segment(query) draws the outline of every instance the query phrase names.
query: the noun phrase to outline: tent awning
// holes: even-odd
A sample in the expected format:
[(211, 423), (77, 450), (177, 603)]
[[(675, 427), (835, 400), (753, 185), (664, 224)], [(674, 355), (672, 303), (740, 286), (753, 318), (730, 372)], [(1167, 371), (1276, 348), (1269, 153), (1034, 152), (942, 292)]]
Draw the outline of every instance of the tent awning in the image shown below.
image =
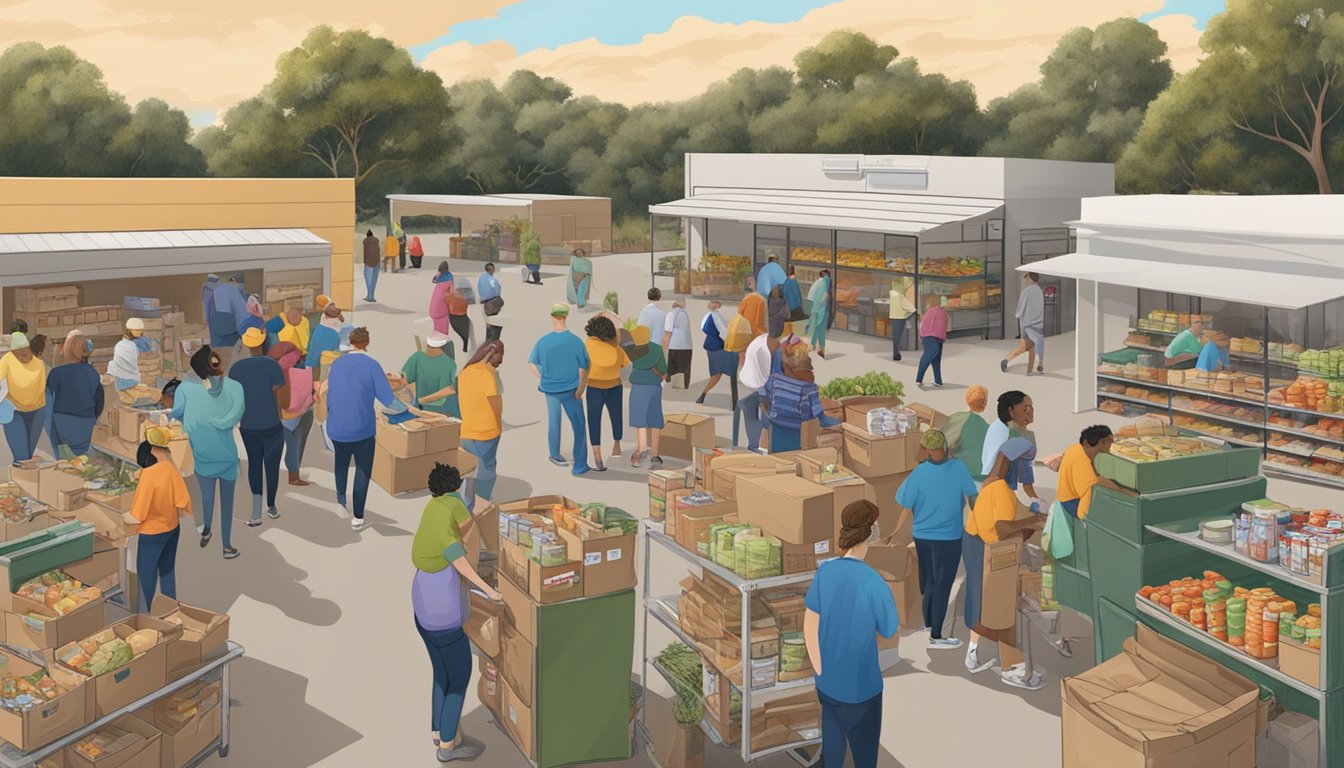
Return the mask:
[(1103, 256), (1095, 254), (1071, 253), (1017, 267), (1018, 272), (1034, 272), (1056, 277), (1093, 281), (1098, 283), (1173, 293), (1282, 309), (1296, 310), (1344, 297), (1344, 271), (1337, 278), (1288, 272), (1268, 272)]
[(734, 191), (703, 194), (650, 206), (649, 211), (652, 215), (738, 221), (744, 222), (909, 235), (917, 235), (927, 230), (1002, 211), (1003, 201), (998, 199), (966, 198), (927, 195), (847, 194), (813, 194), (780, 192)]

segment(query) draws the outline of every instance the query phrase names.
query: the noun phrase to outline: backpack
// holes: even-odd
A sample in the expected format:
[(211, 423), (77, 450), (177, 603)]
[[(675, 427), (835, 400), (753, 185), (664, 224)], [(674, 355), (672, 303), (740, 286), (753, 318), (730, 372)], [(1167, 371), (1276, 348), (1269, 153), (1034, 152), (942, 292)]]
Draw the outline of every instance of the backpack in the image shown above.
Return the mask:
[(771, 423), (789, 429), (800, 430), (804, 421), (809, 420), (809, 416), (804, 414), (806, 399), (801, 396), (801, 392), (789, 391), (789, 397), (784, 397), (783, 387), (776, 386), (769, 400), (769, 411), (768, 415)]
[(723, 349), (730, 352), (739, 352), (744, 351), (755, 337), (755, 333), (749, 320), (740, 313), (731, 318), (727, 324), (725, 337), (723, 341)]

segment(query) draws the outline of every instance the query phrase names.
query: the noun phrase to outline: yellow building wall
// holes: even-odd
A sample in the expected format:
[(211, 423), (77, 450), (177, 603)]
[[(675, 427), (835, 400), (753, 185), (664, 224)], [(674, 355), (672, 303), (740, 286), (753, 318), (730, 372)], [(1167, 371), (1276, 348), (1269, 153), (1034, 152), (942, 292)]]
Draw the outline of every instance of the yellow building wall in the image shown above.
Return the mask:
[(330, 296), (342, 307), (353, 307), (355, 192), (353, 179), (174, 179), (0, 178), (0, 233), (76, 232), (291, 228), (306, 229), (332, 244)]

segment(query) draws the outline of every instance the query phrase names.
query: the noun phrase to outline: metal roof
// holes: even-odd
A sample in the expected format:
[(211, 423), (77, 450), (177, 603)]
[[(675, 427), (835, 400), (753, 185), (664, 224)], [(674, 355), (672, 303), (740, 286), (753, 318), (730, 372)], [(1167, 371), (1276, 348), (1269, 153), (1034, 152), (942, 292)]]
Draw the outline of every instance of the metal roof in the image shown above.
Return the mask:
[(527, 208), (530, 201), (525, 199), (510, 198), (503, 196), (477, 195), (436, 195), (414, 194), (393, 194), (385, 196), (389, 201), (406, 202), (450, 206), (483, 206), (517, 208)]
[(1269, 238), (1306, 239), (1344, 239), (1344, 198), (1337, 195), (1304, 194), (1297, 195), (1142, 195), (1083, 198), (1079, 220), (1069, 223), (1081, 229), (1109, 230), (1113, 229), (1213, 233)]
[(236, 229), (232, 230), (197, 230), (0, 234), (0, 254), (60, 253), (233, 246), (271, 246), (316, 245), (329, 247), (329, 243), (305, 229)]
[(534, 201), (569, 200), (608, 200), (611, 198), (598, 196), (569, 195), (538, 193), (533, 194), (521, 193), (512, 193), (510, 194), (500, 194), (492, 195), (492, 197)]
[(915, 235), (934, 228), (994, 213), (1002, 209), (1003, 201), (999, 199), (904, 194), (836, 193), (745, 190), (722, 190), (649, 206), (649, 213), (656, 215), (741, 221), (746, 222)]

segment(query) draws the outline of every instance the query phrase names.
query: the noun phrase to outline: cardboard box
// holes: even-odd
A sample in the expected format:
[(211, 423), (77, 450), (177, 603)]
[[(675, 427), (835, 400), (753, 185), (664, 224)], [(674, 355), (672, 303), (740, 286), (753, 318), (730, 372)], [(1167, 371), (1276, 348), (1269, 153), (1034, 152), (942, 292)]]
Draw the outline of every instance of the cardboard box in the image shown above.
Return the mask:
[[(135, 523), (128, 523), (124, 515), (129, 509), (129, 502), (125, 511), (120, 508), (124, 500), (133, 501), (133, 493), (127, 493), (116, 496), (105, 496), (98, 492), (91, 491), (87, 493), (89, 502), (73, 511), (74, 519), (94, 526), (96, 534), (115, 541), (123, 541), (138, 533), (139, 525)], [(119, 506), (109, 506), (93, 499), (103, 499), (109, 504), (114, 504)]]
[(738, 480), (742, 477), (753, 477), (783, 475), (790, 475), (788, 468), (778, 465), (738, 464), (713, 470), (712, 477), (712, 487), (715, 493), (728, 500), (735, 500)]
[(844, 422), (857, 428), (867, 434), (867, 415), (869, 411), (878, 408), (896, 409), (902, 407), (902, 402), (900, 398), (876, 396), (855, 396), (841, 399), (839, 402), (844, 411)]
[(948, 416), (926, 405), (916, 402), (912, 402), (905, 405), (904, 407), (915, 412), (920, 423), (934, 429), (941, 429), (950, 421)]
[[(0, 518), (0, 541), (8, 541), (20, 538), (36, 531), (44, 530), (52, 526), (54, 522), (49, 514), (45, 511), (38, 511), (25, 521), (21, 522), (12, 522), (5, 518)], [(83, 490), (76, 492), (82, 496)]]
[(795, 476), (746, 477), (740, 478), (738, 485), (738, 513), (743, 522), (758, 526), (768, 534), (792, 544), (812, 544), (833, 538), (833, 495), (830, 489)]
[(584, 597), (584, 585), (582, 575), (583, 565), (582, 561), (571, 560), (561, 565), (544, 566), (533, 560), (529, 560), (529, 570), (528, 593), (530, 598), (537, 603), (543, 605), (557, 603)]
[(868, 499), (877, 505), (879, 509), (878, 526), (883, 537), (887, 537), (894, 533), (901, 533), (906, 543), (913, 541), (913, 519), (908, 510), (904, 510), (895, 500), (896, 493), (910, 473), (897, 474), (867, 480)]
[(424, 456), (427, 452), (427, 444), (428, 430), (419, 427), (417, 422), (413, 420), (397, 425), (390, 424), (385, 415), (380, 414), (377, 420), (375, 438), (377, 447), (393, 458), (410, 459)]
[(504, 625), (513, 628), (525, 639), (534, 643), (535, 639), (537, 606), (521, 587), (507, 580), (501, 580), (498, 588), (503, 598), (501, 634)]
[[(96, 633), (105, 626), (104, 613), (106, 598), (101, 597), (59, 617), (41, 603), (15, 595), (12, 598), (14, 611), (3, 611), (5, 642), (15, 648), (38, 651), (58, 648), (69, 643), (77, 642)], [(33, 617), (31, 613), (50, 616), (46, 621)]]
[[(503, 581), (511, 582), (521, 588), (525, 588), (528, 582), (529, 558), (526, 549), (514, 541), (507, 539), (501, 539), (499, 553), (499, 573), (505, 577)], [(502, 580), (500, 585), (502, 589)]]
[(1279, 670), (1305, 683), (1313, 688), (1319, 689), (1321, 677), (1321, 651), (1280, 636), (1279, 641)]
[(1018, 577), (1023, 544), (1019, 536), (1009, 540), (985, 545), (983, 579), (981, 602), (980, 623), (987, 628), (1008, 630), (1015, 626), (1019, 589)]
[(229, 615), (185, 604), (160, 594), (155, 597), (151, 611), (154, 616), (182, 628), (182, 635), (169, 644), (167, 666), (169, 682), (175, 681), (226, 651), (229, 634)]
[(39, 480), (38, 500), (52, 509), (63, 511), (70, 511), (70, 507), (61, 505), (74, 503), (78, 498), (78, 493), (71, 497), (70, 492), (84, 492), (84, 479), (76, 474), (70, 474), (59, 469), (54, 464), (40, 471)]
[[(718, 455), (706, 460), (703, 468), (702, 481), (707, 491), (724, 496), (724, 488), (719, 485), (718, 479), (723, 477), (726, 481), (731, 475), (727, 473), (720, 475), (719, 471), (730, 468), (747, 466), (772, 469), (775, 474), (793, 474), (795, 470), (792, 461), (775, 456), (765, 456), (751, 451), (736, 451)], [(734, 489), (727, 489), (727, 493), (734, 493)]]
[[(865, 500), (872, 501), (871, 496), (872, 490), (867, 482), (856, 476), (851, 479), (832, 482), (818, 483), (823, 487), (830, 489), (832, 493), (832, 527), (837, 538), (842, 526), (842, 517), (844, 509), (854, 502)], [(881, 536), (880, 513), (877, 527)]]
[(650, 519), (655, 522), (665, 522), (668, 497), (673, 492), (684, 489), (689, 485), (688, 474), (685, 470), (651, 470), (649, 474), (649, 505)]
[(141, 425), (146, 415), (143, 410), (131, 408), (115, 407), (116, 428), (113, 434), (119, 439), (126, 442), (134, 442), (140, 439)]
[(40, 500), (40, 480), (43, 468), (52, 463), (38, 459), (34, 459), (10, 467), (9, 474), (10, 481), (16, 484), (24, 494), (31, 498)]
[(535, 758), (532, 710), (511, 687), (506, 681), (501, 691), (502, 695), (500, 707), (505, 730), (526, 757), (530, 760)]
[(558, 533), (567, 546), (569, 560), (583, 564), (580, 580), (584, 597), (592, 597), (632, 589), (636, 584), (634, 557), (636, 534), (610, 535), (588, 538), (561, 528)]
[(501, 638), (504, 608), (503, 604), (492, 602), (473, 588), (469, 591), (470, 613), (464, 625), (465, 634), (486, 657), (497, 658), (501, 655)]
[(670, 413), (665, 416), (665, 424), (660, 434), (660, 452), (662, 456), (681, 459), (689, 462), (693, 460), (696, 448), (713, 448), (716, 439), (714, 422), (711, 417), (699, 414), (681, 413)]
[(795, 544), (781, 541), (782, 573), (786, 575), (814, 571), (818, 568), (821, 562), (836, 557), (840, 554), (834, 539), (829, 538), (804, 544)]
[[(134, 490), (130, 489), (123, 492), (113, 493), (91, 490), (86, 492), (86, 500), (115, 513), (123, 513), (128, 512), (132, 509), (134, 498)], [(137, 531), (131, 530), (132, 526), (120, 523), (125, 526), (129, 535), (133, 535)], [(116, 520), (122, 520), (118, 516)]]
[(905, 578), (909, 562), (913, 554), (910, 543), (900, 541), (898, 536), (893, 535), (870, 544), (865, 562), (880, 574), (888, 581), (898, 581)]
[(162, 758), (164, 768), (182, 768), (221, 735), (221, 689), (219, 683), (198, 682), (156, 702), (150, 707), (142, 710), (136, 715), (151, 722), (162, 734)]
[(124, 638), (141, 629), (155, 629), (161, 633), (161, 642), (116, 670), (91, 678), (74, 668), (66, 665), (64, 661), (80, 651), (77, 643), (66, 644), (55, 651), (56, 663), (52, 665), (51, 674), (58, 683), (65, 681), (87, 681), (94, 689), (95, 717), (104, 717), (146, 696), (167, 684), (167, 648), (182, 632), (180, 627), (153, 617), (137, 615), (111, 625), (105, 630), (92, 636), (97, 638), (114, 636)]
[(690, 552), (697, 552), (698, 543), (711, 526), (737, 516), (737, 503), (730, 501), (717, 501), (711, 504), (699, 505), (687, 505), (678, 500), (678, 510), (675, 537), (678, 544)]
[(162, 733), (156, 728), (133, 715), (124, 715), (111, 723), (111, 726), (125, 732), (125, 734), (104, 747), (102, 753), (96, 759), (90, 759), (77, 749), (82, 740), (66, 749), (64, 757), (67, 768), (159, 768), (162, 764)]
[(403, 458), (395, 456), (380, 448), (375, 453), (371, 480), (390, 494), (397, 495), (428, 489), (428, 475), (437, 462), (457, 467), (464, 476), (476, 467), (475, 457), (461, 450), (456, 450), (440, 453), (429, 453), (411, 458)]
[(865, 429), (846, 422), (843, 426), (844, 434), (844, 466), (867, 480), (912, 471), (917, 462), (920, 433), (913, 430), (904, 434), (890, 437), (879, 437), (871, 435)]
[[(56, 680), (67, 691), (42, 706), (23, 712), (0, 708), (0, 738), (23, 751), (30, 751), (71, 733), (95, 719), (92, 686), (86, 685), (86, 679), (76, 678), (68, 680)], [(1, 649), (0, 655), (9, 674), (27, 676), (39, 672), (43, 668)]]
[(905, 631), (916, 631), (924, 628), (923, 604), (917, 557), (913, 543), (907, 545), (907, 553), (905, 559), (905, 571), (901, 578), (889, 581), (898, 612), (901, 629)]
[(479, 700), (495, 718), (499, 722), (501, 691), (504, 683), (499, 668), (489, 660), (481, 660), (481, 673), (479, 679), (477, 691)]
[(517, 629), (504, 625), (501, 634), (500, 668), (506, 681), (518, 695), (521, 702), (530, 707), (533, 702), (533, 684), (535, 676), (535, 648), (532, 643), (521, 635)]
[(1204, 767), (1251, 768), (1255, 766), (1259, 686), (1195, 650), (1162, 636), (1140, 623), (1133, 638), (1125, 640), (1122, 653), (1079, 675), (1062, 680), (1063, 768), (1175, 768)]
[(1308, 715), (1291, 711), (1286, 711), (1268, 723), (1267, 731), (1258, 738), (1256, 751), (1257, 761), (1260, 766), (1280, 768), (1319, 768), (1319, 751), (1318, 720)]

